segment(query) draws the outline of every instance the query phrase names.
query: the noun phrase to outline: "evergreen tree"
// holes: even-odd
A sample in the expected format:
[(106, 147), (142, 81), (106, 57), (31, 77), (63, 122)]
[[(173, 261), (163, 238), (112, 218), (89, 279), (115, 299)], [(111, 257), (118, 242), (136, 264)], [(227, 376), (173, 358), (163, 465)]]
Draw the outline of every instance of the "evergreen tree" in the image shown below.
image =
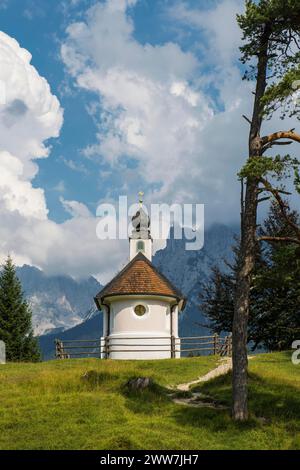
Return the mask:
[[(270, 242), (262, 249), (265, 262), (263, 269), (258, 269), (254, 277), (253, 288), (253, 310), (251, 316), (255, 318), (251, 334), (255, 340), (256, 344), (261, 344), (269, 350), (279, 350), (290, 349), (293, 341), (299, 337), (300, 331), (300, 251), (298, 243)], [(259, 233), (261, 237), (271, 237), (285, 239), (293, 236), (293, 229), (282, 216), (281, 211), (277, 204), (273, 203), (269, 216)], [(298, 227), (300, 224), (300, 217), (298, 213), (287, 209), (286, 212), (290, 221)]]
[[(248, 420), (247, 391), (248, 369), (247, 346), (247, 337), (252, 278), (255, 266), (256, 232), (258, 203), (261, 191), (272, 194), (281, 204), (283, 216), (285, 216), (285, 208), (282, 202), (280, 192), (272, 185), (274, 175), (284, 177), (289, 166), (294, 170), (296, 187), (299, 187), (299, 162), (288, 155), (272, 157), (265, 154), (268, 150), (277, 145), (288, 145), (293, 142), (300, 142), (300, 134), (292, 130), (274, 132), (268, 135), (262, 135), (264, 121), (272, 117), (274, 111), (282, 111), (282, 119), (287, 114), (296, 115), (299, 110), (299, 104), (293, 105), (294, 87), (300, 76), (300, 4), (299, 0), (245, 0), (245, 14), (238, 15), (238, 23), (243, 33), (243, 45), (241, 49), (241, 61), (246, 67), (245, 78), (254, 82), (254, 102), (251, 117), (244, 116), (250, 126), (248, 144), (248, 158), (240, 174), (246, 189), (242, 207), (240, 260), (238, 268), (234, 305), (233, 338), (233, 371), (232, 375), (233, 395), (233, 417), (237, 420)], [(300, 245), (300, 227), (295, 226), (292, 238)]]
[(32, 322), (32, 313), (28, 304), (24, 297), (21, 284), (16, 275), (16, 270), (11, 258), (9, 256), (3, 267), (0, 277), (0, 339), (6, 343), (6, 353), (8, 361), (28, 361), (35, 362), (40, 359), (40, 353), (37, 340), (33, 337)]
[[(253, 348), (262, 347), (270, 351), (289, 349), (293, 341), (299, 337), (300, 331), (300, 251), (297, 244), (290, 244), (274, 242), (266, 244), (261, 248), (257, 244), (257, 250), (255, 264), (250, 293), (250, 305), (248, 327), (248, 342), (253, 343)], [(215, 332), (219, 333), (232, 331), (234, 304), (240, 245), (238, 243), (234, 248), (235, 259), (232, 264), (227, 263), (227, 271), (222, 271), (219, 267), (214, 267), (209, 281), (202, 286), (200, 298), (201, 302), (201, 311), (205, 313), (209, 321), (207, 326)], [(268, 216), (259, 232), (260, 236), (283, 237), (290, 237), (291, 229), (283, 218), (277, 204), (273, 203)], [(289, 218), (298, 224), (300, 217), (295, 211), (288, 211)]]

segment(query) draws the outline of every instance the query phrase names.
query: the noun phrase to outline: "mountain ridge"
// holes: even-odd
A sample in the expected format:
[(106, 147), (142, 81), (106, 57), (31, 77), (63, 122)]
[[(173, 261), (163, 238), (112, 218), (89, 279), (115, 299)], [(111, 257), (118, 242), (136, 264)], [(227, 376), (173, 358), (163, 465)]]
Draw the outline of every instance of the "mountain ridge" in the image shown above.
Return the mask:
[[(220, 224), (215, 224), (208, 229), (205, 233), (205, 241), (204, 246), (201, 250), (195, 251), (187, 251), (185, 248), (186, 239), (176, 240), (172, 238), (168, 238), (166, 247), (158, 251), (153, 258), (153, 263), (187, 298), (187, 304), (184, 312), (180, 315), (179, 328), (180, 336), (201, 335), (207, 335), (210, 331), (198, 325), (204, 322), (205, 318), (201, 313), (198, 300), (202, 282), (209, 279), (211, 268), (214, 264), (224, 265), (224, 257), (228, 260), (232, 260), (232, 252), (231, 248), (234, 242), (234, 238), (238, 231), (238, 227), (231, 227)], [(53, 357), (54, 347), (54, 339), (58, 335), (61, 340), (72, 339), (94, 339), (102, 336), (102, 315), (97, 313), (94, 317), (95, 311), (92, 317), (63, 331), (59, 330), (55, 330), (49, 335), (41, 335), (40, 340), (41, 348), (46, 359)], [(93, 304), (93, 298), (97, 292), (94, 292), (92, 296), (87, 298), (87, 306), (91, 301)], [(101, 289), (100, 283), (96, 288)]]
[(102, 288), (101, 284), (92, 276), (86, 279), (76, 280), (69, 276), (65, 275), (58, 275), (52, 276), (48, 275), (36, 267), (25, 265), (17, 268), (17, 275), (21, 282), (25, 296), (32, 310), (33, 316), (33, 323), (35, 335), (39, 336), (55, 330), (62, 331), (75, 326), (94, 314), (96, 310), (93, 299), (94, 295)]

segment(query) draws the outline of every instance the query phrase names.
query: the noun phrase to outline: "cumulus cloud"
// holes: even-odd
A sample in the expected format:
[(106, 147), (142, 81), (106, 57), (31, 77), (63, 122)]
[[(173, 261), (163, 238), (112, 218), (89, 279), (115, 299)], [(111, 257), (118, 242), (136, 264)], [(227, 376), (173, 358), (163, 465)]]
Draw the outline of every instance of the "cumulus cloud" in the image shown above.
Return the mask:
[[(206, 202), (206, 221), (234, 222), (238, 219), (239, 186), (235, 176), (247, 154), (247, 124), (240, 116), (251, 112), (251, 84), (241, 81), (241, 75), (236, 60), (240, 34), (235, 25), (235, 13), (242, 3), (237, 0), (225, 0), (218, 2), (209, 10), (189, 9), (186, 4), (177, 4), (170, 14), (177, 22), (177, 27), (190, 27), (199, 32), (199, 48), (208, 47), (203, 63), (192, 54), (184, 51), (174, 42), (160, 45), (140, 44), (134, 36), (134, 25), (129, 15), (130, 9), (135, 6), (137, 0), (106, 0), (89, 9), (84, 20), (70, 25), (61, 52), (64, 63), (77, 86), (96, 94), (99, 102), (92, 113), (98, 124), (97, 138), (84, 152), (91, 158), (99, 158), (107, 164), (101, 171), (102, 177), (110, 176), (123, 193), (137, 191), (145, 181), (148, 190), (147, 201), (172, 202)], [(52, 273), (63, 272), (76, 276), (99, 275), (102, 281), (109, 279), (127, 257), (129, 244), (125, 241), (99, 241), (96, 236), (97, 220), (82, 202), (62, 198), (61, 203), (71, 218), (59, 225), (50, 219), (43, 189), (34, 187), (33, 180), (38, 170), (36, 159), (48, 157), (50, 151), (46, 144), (49, 138), (59, 136), (63, 120), (63, 113), (57, 98), (52, 94), (48, 84), (31, 64), (31, 55), (9, 36), (0, 32), (0, 259), (10, 252), (18, 264), (26, 263), (35, 265)], [(72, 160), (65, 160), (66, 165), (76, 171), (86, 171)], [(213, 85), (216, 91), (215, 96), (207, 96), (202, 85)], [(133, 169), (128, 164), (128, 158), (135, 160), (137, 167)], [(54, 189), (62, 192), (65, 186), (61, 184)], [(228, 34), (223, 35), (225, 18)]]
[(25, 217), (29, 217), (41, 220), (45, 220), (47, 217), (47, 210), (43, 190), (33, 188), (30, 182), (23, 179), (24, 170), (24, 166), (21, 160), (5, 151), (0, 151), (0, 212), (10, 211), (12, 212), (16, 212)]
[(82, 203), (77, 201), (65, 200), (65, 199), (61, 197), (60, 200), (64, 208), (72, 217), (77, 218), (88, 218), (93, 216), (86, 205)]
[(43, 190), (33, 188), (31, 182), (38, 170), (35, 159), (48, 157), (49, 150), (44, 143), (49, 137), (58, 137), (62, 122), (62, 112), (58, 100), (51, 94), (49, 85), (37, 72), (35, 68), (30, 64), (31, 56), (28, 51), (22, 49), (16, 41), (0, 31), (0, 85), (1, 89), (0, 118), (0, 190), (1, 210), (14, 211), (25, 217), (43, 220), (47, 219), (47, 210)]
[[(206, 62), (202, 63), (194, 54), (184, 51), (174, 42), (158, 45), (140, 44), (134, 36), (134, 25), (129, 14), (129, 2), (108, 0), (97, 4), (88, 10), (85, 20), (71, 24), (67, 30), (67, 37), (60, 50), (63, 60), (78, 86), (98, 94), (101, 107), (98, 117), (98, 130), (97, 141), (84, 150), (88, 157), (100, 158), (110, 165), (115, 174), (119, 172), (124, 188), (128, 189), (127, 177), (131, 187), (137, 188), (136, 182), (141, 181), (148, 185), (148, 200), (168, 202), (201, 202), (207, 205), (206, 215), (208, 220), (232, 221), (234, 212), (238, 218), (238, 183), (235, 176), (247, 151), (247, 128), (241, 118), (241, 114), (248, 111), (251, 103), (250, 84), (242, 83), (239, 69), (236, 63), (240, 34), (236, 25), (235, 15), (242, 2), (237, 0), (223, 0), (209, 10), (191, 10), (184, 4), (176, 4), (169, 16), (177, 22), (177, 27), (188, 25), (198, 31), (202, 41), (201, 47), (206, 47)], [(213, 85), (216, 90), (218, 105), (202, 89), (203, 83)], [(134, 181), (130, 169), (126, 168), (129, 156), (137, 162)], [(210, 69), (203, 69), (209, 63)]]
[[(78, 201), (60, 200), (72, 218), (59, 225), (49, 219), (47, 206), (43, 189), (34, 187), (32, 182), (38, 170), (36, 159), (49, 157), (50, 148), (44, 143), (51, 137), (58, 137), (63, 121), (63, 112), (57, 99), (51, 92), (49, 85), (31, 64), (31, 56), (29, 52), (21, 48), (15, 40), (0, 31), (0, 81), (2, 92), (0, 106), (0, 255), (1, 262), (10, 253), (17, 264), (21, 265), (25, 263), (37, 266), (51, 273), (63, 272), (76, 276), (85, 276), (99, 273), (109, 277), (122, 258), (122, 252), (118, 247), (118, 242), (105, 244), (96, 238), (96, 219), (92, 217), (87, 207)], [(108, 265), (102, 253), (104, 245), (106, 250), (110, 249), (114, 251), (111, 255), (112, 263)], [(55, 190), (62, 190), (64, 186), (60, 184)]]
[(224, 0), (218, 2), (208, 9), (203, 9), (195, 7), (191, 7), (185, 2), (178, 2), (169, 9), (169, 16), (174, 20), (204, 33), (205, 37), (205, 41), (203, 41), (202, 50), (205, 54), (204, 59), (208, 62), (212, 62), (215, 64), (220, 60), (220, 66), (231, 65), (233, 61), (237, 59), (239, 55), (239, 48), (241, 41), (241, 32), (236, 21), (236, 15), (243, 12), (245, 0)]
[(168, 43), (160, 46), (142, 45), (133, 38), (134, 26), (126, 11), (129, 1), (108, 1), (97, 4), (88, 11), (86, 21), (70, 25), (67, 31), (68, 37), (61, 50), (63, 60), (79, 86), (98, 93), (101, 98), (101, 114), (99, 118), (98, 143), (86, 149), (87, 156), (100, 155), (113, 166), (123, 165), (129, 155), (139, 162), (139, 169), (150, 183), (163, 183), (163, 192), (170, 190), (176, 178), (184, 169), (185, 163), (194, 151), (196, 134), (203, 128), (205, 122), (212, 118), (213, 112), (205, 96), (189, 84), (198, 66), (196, 58), (192, 54), (182, 51), (176, 43)]

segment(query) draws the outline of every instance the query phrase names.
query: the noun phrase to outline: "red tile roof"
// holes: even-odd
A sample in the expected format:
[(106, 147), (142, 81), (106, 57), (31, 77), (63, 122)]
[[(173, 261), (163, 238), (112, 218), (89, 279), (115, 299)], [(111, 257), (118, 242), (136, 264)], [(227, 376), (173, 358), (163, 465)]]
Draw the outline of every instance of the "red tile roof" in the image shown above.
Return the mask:
[(95, 299), (97, 306), (99, 307), (106, 297), (118, 295), (155, 295), (172, 297), (179, 301), (184, 299), (179, 290), (175, 288), (167, 278), (159, 272), (149, 260), (140, 252), (132, 261), (128, 263), (122, 271), (98, 293)]

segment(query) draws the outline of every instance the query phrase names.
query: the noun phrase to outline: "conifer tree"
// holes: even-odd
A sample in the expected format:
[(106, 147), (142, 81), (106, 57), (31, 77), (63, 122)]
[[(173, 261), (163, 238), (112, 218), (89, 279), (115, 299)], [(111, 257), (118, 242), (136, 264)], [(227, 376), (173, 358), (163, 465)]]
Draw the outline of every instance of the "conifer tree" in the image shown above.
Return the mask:
[(37, 341), (33, 336), (32, 323), (32, 313), (28, 304), (24, 297), (21, 284), (16, 274), (16, 270), (11, 258), (8, 257), (3, 267), (0, 277), (0, 340), (4, 341), (6, 345), (6, 356), (8, 361), (14, 361), (35, 362), (40, 359), (40, 353)]
[[(291, 129), (276, 131), (268, 135), (262, 135), (263, 121), (271, 118), (274, 111), (281, 112), (282, 117), (296, 115), (299, 111), (299, 100), (294, 101), (296, 86), (300, 77), (300, 0), (246, 0), (246, 9), (244, 14), (238, 16), (238, 23), (243, 33), (244, 44), (241, 48), (241, 61), (247, 68), (244, 78), (254, 81), (254, 103), (251, 117), (243, 116), (250, 125), (248, 148), (248, 159), (240, 174), (245, 184), (245, 198), (243, 205), (241, 224), (241, 246), (234, 305), (233, 338), (233, 417), (237, 420), (246, 420), (248, 416), (247, 393), (247, 371), (248, 367), (247, 350), (247, 335), (250, 304), (250, 292), (255, 264), (257, 216), (257, 208), (261, 193), (265, 192), (275, 198), (282, 210), (282, 216), (286, 217), (285, 206), (281, 198), (281, 189), (273, 186), (273, 176), (285, 176), (289, 169), (294, 170), (296, 187), (299, 187), (299, 175), (298, 162), (288, 155), (272, 157), (265, 154), (277, 145), (289, 145), (293, 142), (300, 142), (300, 134)], [(284, 241), (300, 244), (300, 228), (290, 223), (294, 236)]]
[[(257, 244), (257, 251), (250, 292), (250, 304), (247, 335), (253, 349), (260, 346), (270, 351), (290, 349), (292, 342), (300, 336), (300, 249), (297, 243), (269, 242), (263, 245)], [(233, 249), (234, 253), (234, 261), (226, 264), (226, 270), (214, 266), (209, 280), (201, 285), (200, 303), (200, 311), (206, 315), (208, 322), (205, 326), (217, 333), (232, 332), (234, 304), (240, 245), (238, 240)], [(274, 201), (263, 224), (258, 230), (258, 235), (273, 239), (293, 237), (293, 232), (283, 217), (277, 204)], [(296, 211), (288, 210), (287, 215), (295, 224), (300, 225), (300, 216)]]

